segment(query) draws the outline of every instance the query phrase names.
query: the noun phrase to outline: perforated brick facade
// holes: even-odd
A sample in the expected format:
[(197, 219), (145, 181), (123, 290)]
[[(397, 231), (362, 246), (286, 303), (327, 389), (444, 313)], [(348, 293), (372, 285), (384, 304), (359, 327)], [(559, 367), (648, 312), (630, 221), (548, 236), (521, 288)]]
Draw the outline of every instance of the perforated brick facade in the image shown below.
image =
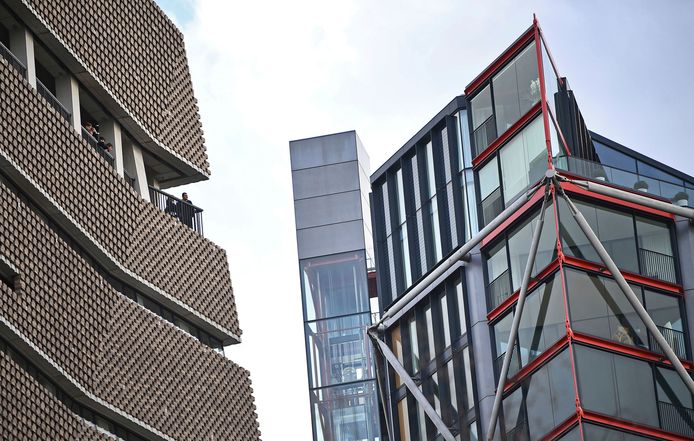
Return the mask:
[(225, 251), (142, 199), (126, 183), (11, 67), (0, 61), (0, 145), (0, 153), (10, 158), (49, 195), (106, 250), (129, 270), (238, 335), (241, 334), (236, 311)]
[(111, 439), (71, 413), (67, 407), (52, 395), (5, 353), (0, 352), (0, 413), (0, 439), (18, 441), (51, 440), (105, 440)]
[(219, 439), (256, 440), (259, 435), (248, 372), (187, 334), (118, 293), (32, 210), (5, 185), (0, 184), (0, 254), (18, 270), (24, 289), (15, 291), (0, 283), (0, 314), (50, 358), (89, 391), (108, 403), (177, 440)]
[(65, 0), (23, 0), (45, 21), (52, 30), (105, 86), (134, 116), (150, 132), (167, 147), (185, 158), (204, 171), (209, 173), (197, 104), (193, 91), (182, 34), (152, 0), (124, 1), (101, 0), (88, 2)]

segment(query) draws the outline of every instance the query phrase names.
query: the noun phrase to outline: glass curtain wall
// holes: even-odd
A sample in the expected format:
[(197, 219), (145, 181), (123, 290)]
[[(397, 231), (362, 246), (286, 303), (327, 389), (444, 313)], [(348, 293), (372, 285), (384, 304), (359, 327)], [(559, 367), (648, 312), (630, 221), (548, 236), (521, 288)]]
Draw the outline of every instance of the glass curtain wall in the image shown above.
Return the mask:
[(309, 369), (310, 396), (316, 437), (318, 441), (375, 441), (380, 439), (378, 415), (378, 406), (371, 348), (365, 330), (371, 323), (366, 271), (366, 257), (364, 250), (301, 260), (302, 292), (306, 320), (305, 325), (306, 347)]
[(497, 73), (492, 77), (490, 82), (485, 86), (471, 99), (472, 135), (475, 145), (475, 156), (479, 155), (487, 146), (511, 127), (535, 105), (540, 101), (540, 93), (539, 72), (536, 53), (536, 48), (534, 40)]
[[(672, 243), (672, 234), (670, 225), (666, 222), (578, 200), (573, 200), (574, 204), (579, 209), (614, 261), (623, 270), (672, 283), (677, 283), (677, 275)], [(599, 257), (571, 215), (564, 199), (559, 199), (559, 210), (562, 247), (566, 255), (594, 262), (601, 262)]]

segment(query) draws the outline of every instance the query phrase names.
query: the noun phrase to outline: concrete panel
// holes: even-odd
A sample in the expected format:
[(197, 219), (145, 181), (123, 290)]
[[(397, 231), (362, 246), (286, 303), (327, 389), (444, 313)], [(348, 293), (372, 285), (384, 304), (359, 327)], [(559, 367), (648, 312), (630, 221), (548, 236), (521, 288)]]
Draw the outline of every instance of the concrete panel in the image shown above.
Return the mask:
[(359, 189), (358, 166), (356, 161), (296, 171), (292, 171), (293, 191), (295, 200), (309, 198), (319, 196), (350, 191)]
[(360, 205), (361, 195), (359, 190), (349, 192), (317, 197), (295, 201), (295, 206), (296, 228), (300, 229), (351, 221), (361, 219), (361, 209)]
[(364, 248), (363, 227), (361, 219), (349, 222), (305, 229), (297, 231), (297, 239), (299, 259), (321, 256), (362, 249)]
[(357, 160), (356, 133), (353, 131), (341, 133), (300, 140), (290, 142), (290, 154), (292, 170), (297, 170), (344, 162)]

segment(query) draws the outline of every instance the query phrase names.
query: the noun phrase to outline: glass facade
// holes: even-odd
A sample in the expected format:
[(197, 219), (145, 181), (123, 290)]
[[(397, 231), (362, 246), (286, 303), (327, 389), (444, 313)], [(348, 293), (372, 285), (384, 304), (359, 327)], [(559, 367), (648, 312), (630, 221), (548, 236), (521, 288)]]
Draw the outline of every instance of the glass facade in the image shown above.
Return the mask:
[[(483, 241), (480, 266), (469, 262), (459, 278), (452, 275), (438, 287), (429, 287), (417, 304), (386, 331), (392, 350), (457, 440), (476, 439), (488, 421), (477, 421), (490, 409), (476, 409), (475, 396), (492, 397), (504, 354), (511, 350), (511, 365), (506, 383), (499, 429), (501, 441), (551, 439), (570, 441), (663, 439), (653, 435), (664, 431), (672, 439), (694, 437), (694, 399), (665, 359), (662, 351), (579, 228), (557, 192), (546, 207), (544, 225), (516, 342), (509, 348), (509, 335), (516, 306), (512, 296), (520, 287), (541, 204), (526, 205)], [(379, 282), (388, 288), (381, 298), (384, 309), (534, 184), (538, 182), (552, 163), (559, 169), (658, 195), (687, 206), (694, 183), (677, 173), (587, 131), (565, 78), (560, 79), (540, 33), (529, 30), (468, 89), (467, 109), (439, 116), (373, 182), (376, 217), (384, 220), (374, 231), (381, 231)], [(650, 210), (612, 201), (566, 185), (565, 189), (620, 269), (664, 338), (681, 359), (689, 360), (691, 355), (674, 220)], [(396, 440), (442, 439), (420, 405), (391, 370), (388, 377), (388, 408)], [(402, 220), (410, 225), (406, 247), (395, 233)], [(402, 277), (403, 249), (409, 254), (411, 278)], [(397, 205), (405, 205), (406, 219), (397, 216)], [(470, 342), (486, 342), (491, 335), (491, 344), (473, 348)], [(403, 187), (402, 203), (396, 191)], [(547, 112), (538, 105), (544, 98)], [(458, 307), (469, 303), (470, 312)]]
[(539, 181), (543, 176), (548, 167), (546, 146), (544, 138), (544, 129), (542, 117), (538, 116), (518, 132), (502, 147), (479, 169), (478, 176), (480, 188), (480, 201), (481, 220), (484, 224), (488, 223), (502, 211), (504, 207), (514, 200), (529, 187)]
[(536, 104), (540, 101), (540, 87), (535, 42), (526, 47), (497, 73), (491, 78), (490, 85), (486, 86), (470, 100), (472, 127), (476, 156), (480, 153), (499, 136), (508, 130), (512, 126)]

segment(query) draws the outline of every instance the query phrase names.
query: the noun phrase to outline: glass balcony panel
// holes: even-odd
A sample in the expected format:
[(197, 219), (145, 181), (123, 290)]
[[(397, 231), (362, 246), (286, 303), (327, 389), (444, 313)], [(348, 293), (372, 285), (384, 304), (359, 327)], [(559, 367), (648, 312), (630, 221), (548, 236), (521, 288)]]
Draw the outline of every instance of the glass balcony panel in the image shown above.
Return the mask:
[[(648, 348), (647, 336), (645, 326), (627, 300), (616, 283), (611, 279), (589, 274), (574, 270), (567, 269), (565, 273), (572, 327), (576, 331), (624, 344), (644, 348)], [(641, 298), (641, 288), (631, 287), (637, 295)]]
[[(644, 288), (645, 306), (659, 330), (665, 339), (678, 356), (683, 359), (686, 358), (686, 342), (684, 332), (684, 327), (681, 303), (678, 298), (649, 290)], [(650, 349), (655, 352), (662, 354), (664, 353), (651, 334), (650, 343)]]
[[(520, 288), (520, 286), (534, 232), (537, 226), (537, 221), (539, 217), (539, 213), (517, 227), (509, 234), (508, 243), (511, 271), (512, 287), (514, 291)], [(534, 276), (546, 267), (556, 256), (556, 233), (552, 203), (545, 208), (545, 220), (538, 247), (535, 262), (531, 276)]]
[(642, 273), (648, 277), (656, 278), (667, 281), (672, 283), (676, 283), (676, 274), (671, 239), (670, 230), (667, 225), (662, 222), (646, 218), (638, 217), (636, 219), (637, 240)]
[(500, 135), (508, 129), (540, 99), (540, 91), (538, 67), (535, 48), (534, 43), (527, 47), (499, 73), (492, 80), (497, 133)]
[[(603, 207), (599, 207), (578, 201), (573, 202), (581, 212), (592, 229), (599, 238), (609, 254), (620, 268), (630, 272), (639, 273), (634, 229), (632, 216), (621, 212)], [(563, 250), (568, 255), (595, 262), (602, 262), (588, 240), (575, 222), (564, 201), (560, 199), (559, 206), (561, 229), (561, 237)]]
[(694, 438), (694, 405), (691, 394), (679, 377), (676, 372), (668, 369), (657, 367), (655, 374), (658, 402), (658, 406), (660, 417), (660, 426), (667, 431), (677, 433), (686, 436), (690, 438)]
[[(657, 179), (607, 165), (574, 157), (566, 157), (554, 163), (556, 167), (587, 178), (606, 182), (623, 187), (630, 190), (637, 190), (665, 198), (679, 205), (690, 206), (694, 201), (694, 192), (692, 188)], [(693, 187), (693, 184), (686, 184)], [(625, 166), (629, 166), (628, 162)]]
[(658, 412), (655, 391), (652, 386), (654, 381), (652, 368), (647, 362), (609, 352), (577, 345), (575, 351), (576, 366), (581, 404), (587, 410), (655, 427), (659, 426)]
[(553, 114), (557, 115), (555, 100), (558, 93), (558, 78), (549, 56), (543, 39), (542, 44), (542, 67), (545, 86), (545, 97), (547, 101), (548, 107)]
[(565, 350), (527, 378), (523, 380), (523, 384), (503, 400), (504, 426), (507, 440), (537, 440), (541, 438), (575, 412), (573, 381), (571, 373), (571, 364), (568, 351)]
[(494, 158), (486, 164), (479, 170), (478, 175), (480, 190), (480, 198), (483, 200), (500, 187), (498, 164), (496, 158)]
[(544, 139), (544, 130), (542, 118), (538, 117), (527, 126), (502, 148), (500, 152), (501, 169), (504, 195), (504, 202), (509, 203), (532, 184), (540, 180), (547, 168), (547, 156)]

